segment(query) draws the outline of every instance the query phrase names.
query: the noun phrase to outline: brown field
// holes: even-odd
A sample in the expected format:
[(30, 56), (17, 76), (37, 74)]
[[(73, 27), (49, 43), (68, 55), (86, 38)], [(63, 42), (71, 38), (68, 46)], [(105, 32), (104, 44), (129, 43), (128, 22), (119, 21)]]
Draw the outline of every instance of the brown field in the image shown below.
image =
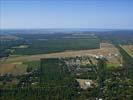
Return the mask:
[(26, 73), (26, 68), (27, 66), (23, 64), (21, 63), (23, 62), (14, 62), (16, 63), (2, 64), (1, 63), (0, 72), (1, 75), (6, 74), (18, 75), (22, 75), (22, 74)]
[[(112, 45), (113, 44), (105, 43), (101, 43), (100, 48), (100, 49), (87, 50), (71, 51), (67, 51), (58, 53), (44, 54), (33, 55), (27, 56), (10, 57), (9, 57), (6, 59), (0, 62), (3, 63), (0, 66), (0, 73), (4, 73), (5, 72), (5, 73), (10, 72), (11, 69), (15, 69), (15, 70), (17, 69), (13, 66), (17, 66), (15, 65), (22, 67), (23, 64), (18, 64), (18, 62), (32, 61), (40, 60), (40, 58), (53, 58), (68, 57), (83, 56), (90, 56), (94, 57), (99, 56), (103, 56), (107, 58), (109, 64), (118, 65), (120, 65), (122, 62), (121, 56), (117, 48)], [(5, 69), (7, 70), (4, 71), (4, 69)]]

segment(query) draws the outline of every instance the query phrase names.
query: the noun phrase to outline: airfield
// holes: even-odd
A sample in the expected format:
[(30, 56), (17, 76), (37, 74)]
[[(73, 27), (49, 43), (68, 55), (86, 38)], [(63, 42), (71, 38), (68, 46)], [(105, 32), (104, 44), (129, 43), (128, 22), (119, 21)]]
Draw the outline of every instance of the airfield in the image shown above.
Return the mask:
[(85, 50), (81, 50), (69, 51), (69, 50), (67, 51), (55, 53), (43, 54), (32, 55), (16, 56), (10, 56), (7, 58), (1, 59), (0, 63), (1, 65), (0, 69), (0, 73), (1, 75), (6, 74), (11, 74), (18, 75), (18, 74), (20, 75), (26, 73), (26, 67), (28, 65), (24, 63), (26, 62), (30, 62), (32, 63), (34, 61), (38, 61), (42, 58), (60, 58), (73, 57), (80, 56), (78, 57), (85, 56), (89, 56), (94, 58), (105, 57), (107, 60), (108, 66), (111, 67), (121, 66), (122, 64), (122, 58), (120, 54), (118, 49), (113, 45), (109, 43), (100, 43), (100, 47), (99, 49)]

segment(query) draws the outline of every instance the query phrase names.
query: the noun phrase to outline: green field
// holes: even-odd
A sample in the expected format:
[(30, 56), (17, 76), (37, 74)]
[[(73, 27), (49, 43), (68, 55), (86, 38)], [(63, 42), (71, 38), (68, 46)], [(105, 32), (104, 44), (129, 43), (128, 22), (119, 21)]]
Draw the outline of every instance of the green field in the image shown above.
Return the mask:
[(97, 39), (52, 39), (54, 40), (49, 40), (45, 41), (45, 40), (40, 41), (38, 40), (34, 40), (30, 41), (31, 43), (28, 48), (14, 48), (14, 50), (13, 54), (18, 55), (25, 55), (40, 54), (44, 53), (45, 55), (46, 53), (59, 52), (69, 50), (81, 50), (94, 49), (99, 48), (99, 40)]
[(40, 61), (26, 61), (24, 62), (23, 63), (23, 64), (29, 66), (27, 67), (31, 67), (34, 71), (34, 69), (38, 69), (40, 65)]

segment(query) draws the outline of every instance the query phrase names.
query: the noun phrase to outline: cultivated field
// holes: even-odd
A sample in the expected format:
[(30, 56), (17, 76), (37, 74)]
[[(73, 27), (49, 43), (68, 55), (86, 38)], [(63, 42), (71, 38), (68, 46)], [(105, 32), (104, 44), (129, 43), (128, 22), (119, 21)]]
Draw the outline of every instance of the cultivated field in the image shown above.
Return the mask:
[(133, 45), (123, 45), (121, 46), (132, 58), (133, 56)]
[(22, 75), (22, 74), (26, 73), (26, 71), (27, 65), (22, 64), (22, 62), (15, 62), (15, 63), (1, 64), (0, 67), (0, 73), (1, 75), (6, 74), (18, 75)]

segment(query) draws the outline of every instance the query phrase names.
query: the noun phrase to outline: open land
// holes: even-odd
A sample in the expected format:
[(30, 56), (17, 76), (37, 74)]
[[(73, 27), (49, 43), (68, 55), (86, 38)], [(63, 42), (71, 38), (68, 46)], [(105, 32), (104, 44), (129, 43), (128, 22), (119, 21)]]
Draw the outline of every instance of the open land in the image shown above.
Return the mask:
[[(120, 54), (117, 48), (111, 44), (109, 43), (101, 43), (100, 45), (100, 49), (86, 50), (71, 51), (67, 51), (56, 53), (44, 54), (30, 55), (26, 55), (13, 57), (9, 57), (3, 61), (1, 61), (0, 73), (2, 74), (4, 73), (13, 72), (15, 72), (11, 70), (16, 70), (16, 67), (14, 66), (19, 66), (21, 67), (26, 65), (22, 63), (23, 62), (37, 61), (41, 59), (42, 58), (62, 58), (69, 57), (84, 56), (100, 57), (106, 57), (108, 61), (108, 65), (111, 66), (120, 66), (122, 62), (122, 59)], [(18, 70), (21, 70), (21, 68), (19, 69), (18, 67)], [(11, 66), (11, 67), (9, 66), (10, 64)], [(23, 70), (22, 72), (24, 72)], [(21, 65), (20, 63), (21, 62)], [(3, 70), (4, 69), (6, 70)]]

